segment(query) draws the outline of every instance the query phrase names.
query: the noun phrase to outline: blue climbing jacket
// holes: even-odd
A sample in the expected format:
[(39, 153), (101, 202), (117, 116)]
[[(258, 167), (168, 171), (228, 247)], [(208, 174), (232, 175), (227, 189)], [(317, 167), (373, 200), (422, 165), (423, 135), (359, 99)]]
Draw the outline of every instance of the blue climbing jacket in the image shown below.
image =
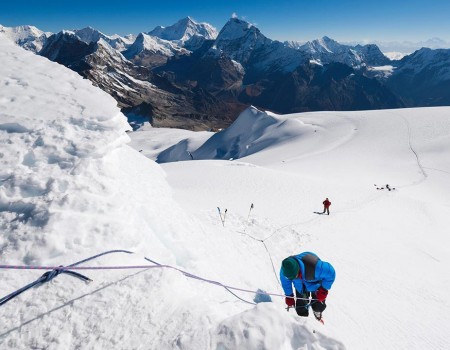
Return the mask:
[(312, 292), (316, 291), (320, 286), (327, 290), (330, 289), (335, 279), (335, 271), (333, 267), (330, 263), (322, 261), (316, 254), (309, 252), (306, 252), (293, 256), (299, 263), (302, 277), (290, 280), (285, 277), (281, 268), (280, 273), (280, 280), (286, 296), (293, 295), (292, 283), (296, 290), (301, 293), (307, 291)]

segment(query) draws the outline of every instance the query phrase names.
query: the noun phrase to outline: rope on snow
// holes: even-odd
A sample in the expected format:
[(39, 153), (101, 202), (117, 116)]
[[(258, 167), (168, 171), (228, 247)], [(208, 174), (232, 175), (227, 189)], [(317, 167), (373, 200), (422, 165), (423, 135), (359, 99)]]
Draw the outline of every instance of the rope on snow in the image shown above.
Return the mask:
[(25, 291), (35, 286), (43, 284), (49, 282), (57, 276), (62, 273), (78, 278), (86, 282), (92, 281), (91, 279), (77, 272), (70, 270), (76, 269), (76, 266), (83, 263), (97, 258), (104, 255), (112, 253), (121, 252), (132, 254), (133, 253), (128, 251), (122, 250), (111, 250), (113, 251), (108, 251), (77, 262), (66, 267), (62, 266), (54, 267), (44, 267), (46, 268), (35, 266), (22, 266), (0, 265), (0, 269), (39, 269), (52, 270), (46, 272), (39, 278), (35, 281), (4, 297), (0, 299), (0, 306), (19, 295)]
[[(133, 254), (133, 252), (122, 250), (110, 250), (82, 260), (67, 266), (40, 266), (18, 265), (0, 265), (0, 269), (29, 270), (51, 270), (44, 273), (39, 279), (0, 299), (0, 306), (4, 305), (7, 302), (29, 289), (37, 285), (43, 284), (50, 281), (61, 273), (65, 273), (78, 278), (86, 282), (92, 281), (91, 279), (81, 274), (70, 270), (113, 270), (136, 269), (165, 268), (169, 268), (180, 272), (187, 277), (222, 287), (239, 299), (247, 303), (254, 304), (241, 298), (231, 291), (232, 290), (261, 295), (274, 296), (286, 298), (294, 298), (283, 294), (265, 292), (260, 290), (256, 291), (223, 284), (223, 283), (198, 276), (170, 265), (166, 265), (160, 264), (150, 259), (146, 258), (144, 259), (156, 265), (143, 265), (121, 266), (78, 266), (78, 265), (95, 259), (101, 256), (109, 254), (123, 252), (121, 253)], [(296, 299), (311, 300), (306, 298), (298, 298)]]

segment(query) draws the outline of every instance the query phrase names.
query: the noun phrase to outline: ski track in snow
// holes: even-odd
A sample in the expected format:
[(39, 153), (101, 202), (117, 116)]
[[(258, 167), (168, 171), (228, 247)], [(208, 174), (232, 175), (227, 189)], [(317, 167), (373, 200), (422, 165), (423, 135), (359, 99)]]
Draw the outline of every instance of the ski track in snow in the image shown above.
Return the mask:
[(412, 145), (411, 138), (411, 128), (410, 124), (406, 118), (402, 116), (401, 117), (404, 121), (406, 125), (408, 134), (408, 141), (409, 147), (412, 152), (416, 158), (417, 164), (422, 174), (423, 178), (412, 184), (412, 185), (416, 185), (422, 183), (420, 182), (425, 181), (428, 176), (424, 169), (422, 165), (418, 154), (414, 149)]

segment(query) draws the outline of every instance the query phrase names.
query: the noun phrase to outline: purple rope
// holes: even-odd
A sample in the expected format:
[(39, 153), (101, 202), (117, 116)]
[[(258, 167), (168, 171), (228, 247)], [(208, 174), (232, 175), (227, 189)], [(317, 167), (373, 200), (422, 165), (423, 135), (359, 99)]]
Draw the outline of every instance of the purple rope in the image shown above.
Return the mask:
[[(293, 297), (282, 294), (257, 291), (235, 287), (223, 284), (220, 282), (204, 278), (190, 273), (177, 268), (170, 265), (164, 265), (154, 262), (158, 265), (142, 265), (120, 266), (97, 266), (99, 267), (91, 266), (67, 266), (63, 267), (59, 266), (40, 266), (18, 265), (0, 265), (0, 269), (7, 269), (30, 270), (56, 270), (54, 269), (63, 270), (114, 270), (137, 269), (164, 268), (168, 268), (173, 269), (180, 272), (187, 277), (199, 280), (226, 288), (238, 291), (249, 293), (255, 293), (281, 297), (288, 298), (295, 298)], [(298, 299), (307, 300), (311, 300), (306, 298), (296, 298)]]

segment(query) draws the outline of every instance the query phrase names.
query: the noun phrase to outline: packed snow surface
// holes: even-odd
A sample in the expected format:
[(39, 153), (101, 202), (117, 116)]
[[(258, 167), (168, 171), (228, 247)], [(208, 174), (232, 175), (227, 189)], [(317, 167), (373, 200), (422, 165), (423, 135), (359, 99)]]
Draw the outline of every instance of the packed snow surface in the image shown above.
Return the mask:
[[(93, 280), (89, 285), (66, 274), (24, 293), (0, 307), (0, 349), (356, 349), (449, 349), (450, 305), (446, 294), (450, 287), (450, 240), (448, 236), (450, 200), (450, 107), (359, 112), (321, 112), (280, 116), (249, 108), (228, 128), (216, 134), (144, 127), (131, 134), (131, 149), (126, 131), (130, 129), (114, 100), (68, 69), (25, 51), (0, 37), (0, 264), (66, 265), (109, 249), (127, 249), (137, 253), (108, 255), (87, 264), (98, 266), (150, 264), (144, 257), (182, 269), (199, 276), (244, 289), (282, 293), (277, 274), (283, 257), (311, 250), (334, 266), (338, 276), (328, 296), (324, 325), (285, 310), (283, 297), (272, 296), (272, 302), (253, 305), (244, 302), (220, 287), (192, 279), (172, 269), (156, 269), (125, 271), (82, 271)], [(42, 272), (0, 269), (0, 298), (38, 278)], [(330, 216), (317, 215), (326, 196), (332, 201)], [(252, 303), (255, 294), (234, 291), (241, 298)], [(217, 208), (228, 212), (222, 224)], [(386, 183), (396, 190), (386, 190)]]

